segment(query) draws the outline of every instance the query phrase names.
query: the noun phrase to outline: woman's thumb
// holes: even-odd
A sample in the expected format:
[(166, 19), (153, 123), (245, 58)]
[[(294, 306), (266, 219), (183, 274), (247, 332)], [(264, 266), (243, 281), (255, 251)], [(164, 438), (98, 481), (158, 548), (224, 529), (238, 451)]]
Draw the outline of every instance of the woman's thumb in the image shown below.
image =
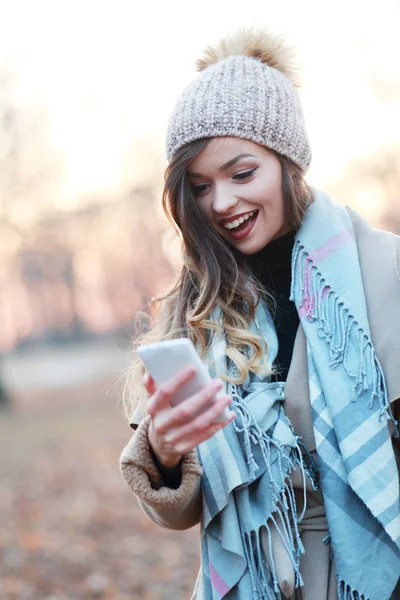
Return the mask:
[(143, 378), (143, 383), (146, 390), (150, 396), (154, 394), (157, 388), (155, 383), (153, 379), (149, 373), (146, 373)]

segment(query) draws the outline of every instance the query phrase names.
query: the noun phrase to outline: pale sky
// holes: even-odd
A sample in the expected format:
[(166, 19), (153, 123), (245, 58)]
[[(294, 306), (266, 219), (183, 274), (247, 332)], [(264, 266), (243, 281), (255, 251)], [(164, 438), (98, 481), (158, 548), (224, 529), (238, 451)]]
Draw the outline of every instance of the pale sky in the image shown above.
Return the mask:
[[(163, 156), (165, 134), (171, 109), (182, 88), (195, 76), (194, 63), (206, 45), (242, 25), (267, 25), (287, 35), (298, 47), (299, 61), (303, 68), (303, 88), (301, 94), (314, 157), (308, 178), (315, 186), (339, 174), (347, 162), (353, 158), (365, 156), (382, 144), (400, 144), (400, 70), (397, 63), (400, 53), (400, 10), (398, 0), (382, 0), (378, 3), (358, 0), (338, 0), (334, 2), (319, 0), (241, 0), (203, 0), (199, 3), (176, 0), (150, 2), (118, 0), (33, 0), (0, 0), (0, 64), (13, 67), (19, 75), (21, 98), (39, 98), (50, 111), (52, 143), (65, 155), (65, 176), (59, 196), (62, 203), (73, 206), (79, 197), (92, 191), (113, 190), (126, 179), (128, 165), (131, 182), (145, 178), (152, 168), (147, 159), (153, 148), (156, 154)], [(371, 69), (385, 81), (385, 89), (395, 90), (384, 102), (372, 92), (369, 80)]]

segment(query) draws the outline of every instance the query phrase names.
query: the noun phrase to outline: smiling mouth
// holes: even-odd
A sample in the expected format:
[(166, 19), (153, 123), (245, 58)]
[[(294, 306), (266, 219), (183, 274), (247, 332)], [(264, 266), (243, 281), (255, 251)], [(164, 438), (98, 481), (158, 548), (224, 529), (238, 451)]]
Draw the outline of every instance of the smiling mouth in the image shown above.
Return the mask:
[(246, 221), (258, 211), (254, 210), (250, 211), (242, 216), (224, 223), (223, 227), (229, 230), (238, 228), (238, 227)]
[(236, 227), (230, 229), (224, 228), (224, 230), (232, 239), (237, 240), (241, 240), (248, 236), (254, 225), (257, 219), (259, 211), (254, 211), (254, 214), (247, 219), (241, 223)]

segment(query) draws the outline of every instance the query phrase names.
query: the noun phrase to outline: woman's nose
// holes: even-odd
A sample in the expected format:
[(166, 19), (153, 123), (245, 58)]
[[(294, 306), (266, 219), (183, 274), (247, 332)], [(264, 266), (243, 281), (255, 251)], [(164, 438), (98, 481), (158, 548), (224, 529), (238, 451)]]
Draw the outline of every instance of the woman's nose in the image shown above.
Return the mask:
[(219, 215), (223, 215), (230, 212), (236, 205), (238, 201), (237, 197), (222, 188), (215, 188), (214, 192), (213, 203), (213, 211)]

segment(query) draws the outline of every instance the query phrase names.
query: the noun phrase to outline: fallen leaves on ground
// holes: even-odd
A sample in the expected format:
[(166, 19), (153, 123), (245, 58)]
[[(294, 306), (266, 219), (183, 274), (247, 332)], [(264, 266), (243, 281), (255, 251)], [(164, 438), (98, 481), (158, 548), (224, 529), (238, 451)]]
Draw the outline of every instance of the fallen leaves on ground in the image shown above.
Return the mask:
[(118, 458), (131, 433), (113, 395), (107, 395), (103, 382), (85, 387), (85, 391), (74, 389), (45, 394), (49, 397), (40, 403), (26, 402), (26, 398), (14, 398), (15, 410), (0, 416), (0, 599), (5, 600), (183, 600), (190, 597), (199, 565), (199, 528), (181, 532), (170, 531), (156, 526), (143, 514), (130, 490), (119, 473)]

